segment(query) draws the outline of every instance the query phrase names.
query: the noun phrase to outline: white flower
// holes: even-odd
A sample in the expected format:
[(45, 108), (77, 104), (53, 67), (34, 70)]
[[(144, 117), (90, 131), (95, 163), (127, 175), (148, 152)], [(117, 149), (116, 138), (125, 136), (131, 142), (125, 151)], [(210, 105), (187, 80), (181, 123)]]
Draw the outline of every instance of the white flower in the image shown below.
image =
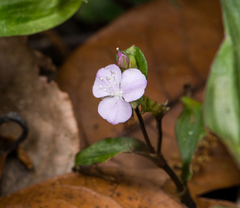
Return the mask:
[(116, 64), (112, 64), (98, 70), (94, 84), (92, 89), (93, 95), (97, 98), (104, 98), (99, 104), (98, 109), (98, 113), (105, 119), (112, 124), (116, 124), (125, 122), (130, 118), (132, 114), (132, 110), (131, 106), (129, 102), (134, 101), (142, 97), (144, 93), (147, 83), (146, 77), (142, 74), (140, 70), (132, 68), (126, 70), (122, 73), (120, 69)]

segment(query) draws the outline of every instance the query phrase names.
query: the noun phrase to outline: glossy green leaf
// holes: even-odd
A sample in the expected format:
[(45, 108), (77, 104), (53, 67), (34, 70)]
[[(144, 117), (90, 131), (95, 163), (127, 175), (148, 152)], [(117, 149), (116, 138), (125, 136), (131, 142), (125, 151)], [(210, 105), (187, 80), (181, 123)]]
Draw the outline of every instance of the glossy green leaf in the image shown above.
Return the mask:
[(147, 79), (148, 68), (146, 59), (144, 55), (141, 50), (137, 47), (133, 45), (129, 48), (125, 50), (126, 52), (131, 54), (132, 55), (133, 55), (136, 60), (138, 68), (146, 77)]
[(189, 167), (192, 159), (192, 157), (197, 147), (198, 143), (206, 134), (204, 127), (202, 112), (202, 104), (194, 100), (189, 97), (182, 97), (181, 100), (184, 106), (182, 113), (180, 115), (177, 120), (175, 130), (177, 139), (177, 143), (179, 148), (183, 163), (182, 174), (181, 176), (184, 183), (188, 182), (187, 181), (191, 176), (191, 172)]
[(204, 108), (204, 120), (205, 124), (210, 130), (221, 138), (235, 158), (240, 167), (240, 37), (240, 0), (233, 0), (229, 1), (223, 0), (221, 2), (223, 11), (225, 34), (225, 38), (216, 56), (212, 65), (210, 75), (207, 84)]
[(46, 0), (0, 0), (0, 37), (6, 36), (27, 35), (39, 32), (56, 26), (60, 24), (72, 16), (77, 10), (80, 6), (83, 0), (52, 0), (54, 1)]
[(146, 144), (142, 141), (135, 138), (127, 137), (116, 137), (114, 138), (107, 138), (98, 142), (95, 143), (87, 147), (82, 150), (76, 155), (75, 162), (75, 166), (87, 166), (92, 165), (96, 163), (99, 163), (104, 162), (113, 157), (121, 153), (135, 153), (148, 152), (148, 149)]

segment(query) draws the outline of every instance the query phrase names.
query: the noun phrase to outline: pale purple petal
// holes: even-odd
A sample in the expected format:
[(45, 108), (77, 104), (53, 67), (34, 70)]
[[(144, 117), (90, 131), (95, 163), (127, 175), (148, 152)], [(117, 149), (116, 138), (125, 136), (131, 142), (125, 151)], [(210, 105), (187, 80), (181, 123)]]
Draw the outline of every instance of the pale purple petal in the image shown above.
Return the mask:
[(131, 68), (127, 70), (122, 73), (121, 89), (123, 92), (123, 97), (125, 101), (129, 102), (134, 101), (138, 99), (144, 94), (146, 86), (147, 86), (147, 82), (146, 78), (144, 74), (142, 74), (140, 70)]
[(121, 71), (117, 65), (111, 64), (113, 65), (108, 65), (107, 67), (99, 69), (96, 75), (96, 77), (92, 90), (94, 96), (98, 98), (104, 97), (106, 96), (110, 96), (112, 91), (120, 89), (119, 88), (119, 84), (121, 80)]
[(112, 78), (110, 80), (106, 79), (108, 84), (111, 86), (111, 89), (116, 90), (120, 89), (119, 88), (119, 86), (121, 82), (121, 78), (122, 74), (121, 70), (117, 65), (113, 64), (109, 65), (104, 68), (109, 71), (112, 76)]
[(94, 83), (93, 87), (92, 88), (93, 95), (97, 98), (101, 98), (106, 96), (110, 96), (111, 93), (109, 89), (107, 84), (102, 80), (98, 77), (96, 77)]
[(132, 113), (132, 109), (130, 103), (127, 102), (121, 99), (119, 99), (119, 100), (114, 97), (112, 98), (106, 98), (102, 100), (99, 104), (98, 109), (98, 113), (105, 119), (110, 123), (115, 125), (116, 124), (125, 122), (131, 117)]

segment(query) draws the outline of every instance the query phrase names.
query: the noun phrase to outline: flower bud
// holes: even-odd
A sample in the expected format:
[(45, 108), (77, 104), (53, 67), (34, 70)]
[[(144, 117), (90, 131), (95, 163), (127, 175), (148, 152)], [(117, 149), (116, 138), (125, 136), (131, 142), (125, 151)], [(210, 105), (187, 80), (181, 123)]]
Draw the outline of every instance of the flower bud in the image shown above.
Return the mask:
[(137, 61), (136, 61), (135, 57), (131, 54), (128, 55), (129, 61), (129, 68), (137, 68), (138, 69)]
[(129, 67), (129, 59), (125, 54), (120, 51), (119, 52), (119, 48), (117, 48), (118, 52), (117, 57), (116, 55), (118, 66), (123, 70), (128, 69)]
[(168, 101), (164, 102), (166, 103), (159, 104), (156, 102), (152, 101), (149, 97), (145, 96), (143, 96), (143, 99), (141, 103), (141, 111), (140, 113), (142, 114), (146, 112), (150, 112), (151, 113), (156, 117), (162, 116), (166, 114), (169, 110), (169, 107), (167, 107)]

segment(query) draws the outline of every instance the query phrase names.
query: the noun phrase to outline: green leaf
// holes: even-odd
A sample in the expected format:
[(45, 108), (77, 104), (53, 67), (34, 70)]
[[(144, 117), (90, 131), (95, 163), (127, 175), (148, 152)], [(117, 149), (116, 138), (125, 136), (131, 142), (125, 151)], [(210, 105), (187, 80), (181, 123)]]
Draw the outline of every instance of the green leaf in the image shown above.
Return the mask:
[(182, 174), (181, 176), (184, 183), (188, 182), (187, 181), (191, 176), (191, 172), (189, 168), (191, 161), (193, 155), (197, 147), (198, 143), (206, 134), (204, 127), (203, 119), (202, 114), (202, 104), (188, 97), (182, 97), (181, 100), (184, 105), (183, 111), (182, 112), (178, 118), (176, 124), (175, 130), (177, 139), (177, 143), (179, 148), (183, 163)]
[(42, 31), (56, 26), (60, 24), (72, 16), (77, 10), (80, 6), (83, 0), (55, 0), (51, 1), (47, 0), (0, 0), (0, 36), (28, 35)]
[(210, 130), (221, 138), (235, 158), (240, 167), (240, 38), (240, 0), (234, 0), (228, 1), (222, 0), (221, 2), (223, 11), (225, 34), (225, 38), (215, 58), (211, 68), (211, 72), (207, 84), (204, 108), (204, 120), (205, 124)]
[(113, 157), (121, 153), (135, 153), (148, 152), (148, 149), (146, 144), (142, 141), (135, 138), (127, 137), (116, 137), (114, 138), (107, 138), (98, 142), (95, 143), (90, 146), (87, 147), (82, 150), (76, 155), (75, 162), (75, 166), (87, 166), (92, 165), (96, 163), (104, 162)]
[(118, 4), (111, 0), (100, 0), (102, 1), (96, 0), (89, 0), (88, 3), (89, 4), (83, 4), (81, 8), (77, 14), (77, 18), (82, 21), (84, 21), (87, 23), (94, 24), (103, 23), (107, 23), (111, 21), (115, 18), (117, 17), (125, 11), (118, 5)]
[(130, 54), (133, 55), (136, 60), (138, 68), (146, 77), (147, 79), (148, 68), (146, 59), (144, 55), (141, 50), (138, 47), (134, 46), (134, 45), (124, 51), (127, 51), (125, 52)]

